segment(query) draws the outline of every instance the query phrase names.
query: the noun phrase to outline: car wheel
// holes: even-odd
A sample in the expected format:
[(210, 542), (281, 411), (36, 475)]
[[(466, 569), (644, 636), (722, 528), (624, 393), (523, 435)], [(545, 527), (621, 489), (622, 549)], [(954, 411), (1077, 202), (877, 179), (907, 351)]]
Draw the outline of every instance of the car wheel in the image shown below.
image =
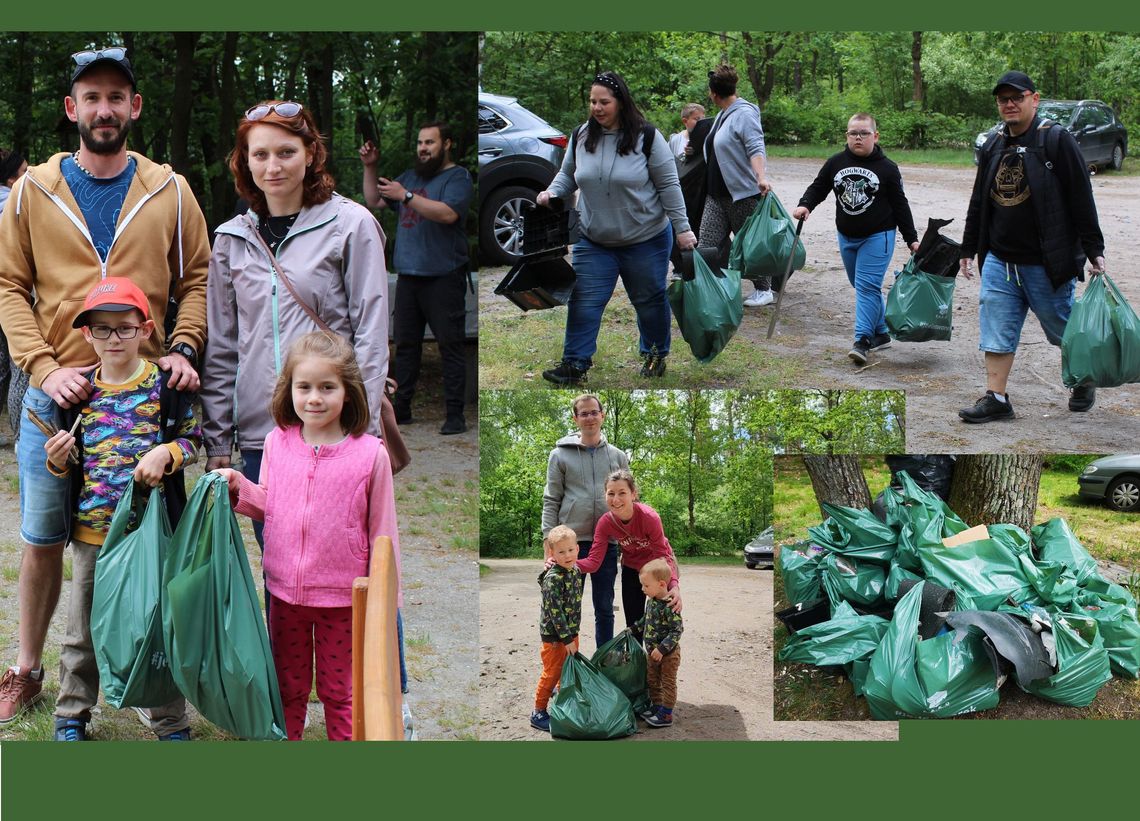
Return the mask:
[(1116, 511), (1129, 512), (1140, 510), (1140, 479), (1128, 476), (1121, 476), (1110, 483), (1106, 491), (1105, 500), (1108, 506)]
[(1111, 166), (1114, 170), (1119, 171), (1122, 169), (1124, 157), (1124, 150), (1122, 144), (1116, 143), (1113, 148), (1111, 159)]
[(522, 216), (525, 203), (534, 203), (537, 193), (534, 189), (523, 186), (505, 186), (492, 192), (483, 203), (480, 214), (480, 247), (485, 259), (492, 264), (512, 265), (522, 257), (522, 239), (523, 233)]

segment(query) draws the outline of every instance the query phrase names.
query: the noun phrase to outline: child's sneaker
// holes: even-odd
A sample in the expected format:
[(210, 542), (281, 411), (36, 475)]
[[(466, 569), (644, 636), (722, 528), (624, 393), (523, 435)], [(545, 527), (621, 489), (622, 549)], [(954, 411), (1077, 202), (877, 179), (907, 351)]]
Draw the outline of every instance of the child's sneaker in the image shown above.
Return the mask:
[(86, 731), (87, 723), (80, 719), (68, 718), (57, 718), (55, 722), (55, 727), (54, 740), (59, 741), (87, 741)]
[(550, 732), (550, 717), (548, 712), (544, 710), (534, 710), (530, 717), (530, 722), (531, 726), (545, 732)]
[(657, 712), (645, 719), (649, 726), (656, 728), (668, 727), (673, 725), (672, 710), (659, 705)]
[(187, 742), (192, 740), (190, 727), (166, 734), (157, 736), (158, 741), (175, 742)]
[(655, 715), (659, 708), (659, 705), (651, 704), (639, 713), (639, 717), (647, 721), (648, 721), (651, 716)]

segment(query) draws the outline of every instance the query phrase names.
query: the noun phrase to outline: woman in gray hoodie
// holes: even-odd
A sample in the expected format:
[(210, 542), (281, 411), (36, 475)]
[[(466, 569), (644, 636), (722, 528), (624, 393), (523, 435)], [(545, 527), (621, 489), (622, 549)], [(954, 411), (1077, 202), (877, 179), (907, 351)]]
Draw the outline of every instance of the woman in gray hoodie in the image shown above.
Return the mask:
[(565, 386), (584, 384), (596, 347), (602, 316), (620, 276), (637, 316), (642, 360), (641, 375), (649, 378), (663, 375), (671, 337), (671, 316), (666, 294), (668, 263), (674, 238), (681, 249), (691, 249), (697, 242), (688, 222), (674, 158), (662, 134), (647, 123), (631, 97), (624, 79), (614, 71), (597, 74), (590, 90), (591, 118), (574, 132), (560, 171), (547, 189), (536, 197), (539, 206), (545, 206), (552, 197), (566, 197), (578, 189), (581, 239), (573, 246), (572, 261), (577, 279), (569, 303), (561, 365), (542, 374), (546, 380)]

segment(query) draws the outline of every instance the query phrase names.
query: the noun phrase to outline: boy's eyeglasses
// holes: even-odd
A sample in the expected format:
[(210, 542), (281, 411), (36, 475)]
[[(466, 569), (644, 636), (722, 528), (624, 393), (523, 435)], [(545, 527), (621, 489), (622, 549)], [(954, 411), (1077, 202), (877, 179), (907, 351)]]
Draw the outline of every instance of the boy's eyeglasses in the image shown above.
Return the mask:
[(248, 109), (245, 113), (246, 120), (253, 122), (259, 121), (273, 112), (284, 118), (289, 119), (293, 118), (299, 115), (303, 108), (302, 104), (295, 102), (288, 101), (274, 104), (266, 104), (256, 105)]
[(995, 96), (996, 101), (999, 106), (1003, 106), (1009, 104), (1020, 105), (1026, 96), (1033, 92), (1024, 92), (1016, 96), (1005, 95)]
[(96, 50), (85, 50), (74, 53), (71, 56), (76, 65), (82, 67), (101, 59), (109, 59), (115, 61), (121, 61), (126, 58), (127, 49), (124, 47), (107, 47)]
[(867, 138), (872, 136), (873, 132), (869, 131), (850, 131), (850, 130), (846, 132), (846, 136), (850, 138), (863, 139)]
[(134, 325), (122, 325), (114, 328), (104, 325), (89, 326), (89, 331), (92, 337), (102, 340), (108, 339), (113, 332), (120, 339), (131, 339), (137, 336), (140, 326)]
[(592, 418), (601, 415), (602, 411), (598, 410), (587, 411), (577, 413), (578, 418)]

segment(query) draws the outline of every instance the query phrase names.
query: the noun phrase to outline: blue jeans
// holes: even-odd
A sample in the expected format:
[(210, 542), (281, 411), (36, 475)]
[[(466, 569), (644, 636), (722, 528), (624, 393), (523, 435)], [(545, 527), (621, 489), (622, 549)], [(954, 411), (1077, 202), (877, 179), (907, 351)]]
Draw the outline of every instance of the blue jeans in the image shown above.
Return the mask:
[(1016, 352), (1028, 308), (1033, 309), (1050, 344), (1059, 346), (1072, 309), (1076, 280), (1072, 279), (1055, 290), (1042, 265), (1007, 264), (990, 252), (982, 265), (979, 303), (980, 313), (980, 350), (991, 353), (1004, 354)]
[(24, 396), (19, 422), (20, 433), (16, 448), (19, 479), (21, 522), (21, 537), (26, 544), (34, 546), (50, 546), (62, 543), (66, 537), (68, 517), (72, 514), (67, 508), (70, 481), (67, 477), (56, 477), (47, 470), (44, 446), (48, 438), (28, 418), (26, 411), (30, 409), (48, 423), (58, 424), (58, 406), (43, 390), (29, 386)]
[(837, 236), (840, 253), (850, 283), (856, 290), (855, 323), (855, 339), (888, 333), (885, 317), (885, 300), (882, 291), (882, 283), (894, 251), (896, 231), (892, 229), (863, 238), (851, 238), (838, 231)]
[[(242, 461), (242, 474), (251, 481), (257, 483), (259, 479), (263, 451), (242, 449), (241, 453)], [(397, 614), (397, 624), (400, 668), (401, 692), (407, 694), (407, 676), (404, 653), (404, 643), (402, 614), (398, 609)], [(253, 526), (254, 534), (260, 548), (264, 551), (263, 536), (263, 523), (254, 521)], [(270, 595), (265, 595), (266, 620), (268, 621), (270, 602)]]
[(671, 315), (666, 293), (668, 263), (673, 242), (672, 226), (668, 226), (654, 238), (628, 246), (604, 247), (582, 237), (571, 251), (576, 280), (569, 302), (563, 352), (563, 358), (576, 367), (586, 369), (591, 365), (604, 310), (614, 291), (619, 275), (636, 313), (640, 337), (639, 348), (642, 355), (654, 353), (663, 357), (669, 352), (671, 337)]
[[(588, 574), (590, 578), (592, 597), (595, 619), (595, 634), (596, 648), (601, 646), (612, 639), (614, 634), (614, 608), (615, 586), (618, 564), (618, 548), (616, 543), (611, 543), (597, 571), (584, 575), (582, 580), (583, 592)], [(592, 542), (588, 541), (579, 541), (579, 559), (584, 559), (588, 556)]]

